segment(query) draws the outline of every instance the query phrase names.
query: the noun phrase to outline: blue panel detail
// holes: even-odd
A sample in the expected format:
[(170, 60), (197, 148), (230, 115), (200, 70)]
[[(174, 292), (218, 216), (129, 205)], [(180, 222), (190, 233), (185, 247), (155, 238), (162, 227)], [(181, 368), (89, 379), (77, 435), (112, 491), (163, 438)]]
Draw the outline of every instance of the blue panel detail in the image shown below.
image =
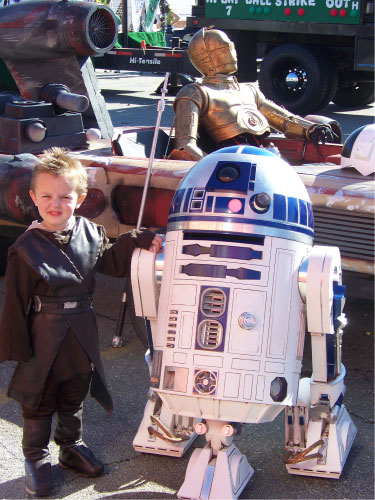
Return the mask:
[[(210, 351), (217, 352), (217, 351), (221, 352), (224, 350), (225, 342), (226, 329), (227, 317), (228, 313), (227, 311), (229, 300), (229, 295), (230, 291), (228, 287), (210, 286), (202, 286), (200, 292), (199, 302), (201, 303), (202, 296), (207, 289), (212, 288), (222, 290), (226, 297), (226, 307), (221, 316), (213, 319), (221, 324), (223, 328), (223, 335), (222, 342), (214, 349), (206, 349), (200, 345), (196, 338), (195, 343), (195, 349), (200, 350)], [(198, 335), (198, 329), (200, 324), (203, 320), (212, 319), (202, 312), (202, 308), (200, 306), (198, 310), (197, 326), (197, 330), (196, 334)]]
[(298, 202), (296, 198), (292, 197), (288, 197), (288, 221), (291, 222), (298, 223)]
[(210, 254), (211, 257), (230, 259), (245, 260), (262, 259), (262, 251), (256, 251), (251, 248), (247, 247), (240, 247), (221, 245), (211, 245), (211, 249)]
[(307, 203), (308, 221), (308, 227), (311, 227), (309, 228), (314, 229), (314, 222), (312, 206), (310, 203)]
[(263, 252), (254, 250), (249, 247), (243, 247), (224, 245), (218, 245), (212, 244), (208, 246), (198, 244), (198, 243), (187, 245), (182, 245), (182, 254), (189, 255), (196, 257), (202, 255), (208, 255), (211, 257), (223, 259), (231, 259), (244, 261), (245, 260), (251, 260), (255, 259), (260, 260), (262, 259)]
[(251, 181), (255, 181), (256, 175), (256, 164), (251, 164), (252, 169), (251, 167), (250, 179)]
[[(252, 164), (248, 162), (240, 162), (235, 160), (233, 161), (219, 161), (216, 166), (210, 178), (207, 183), (206, 188), (207, 191), (234, 191), (238, 192), (247, 193), (249, 182), (250, 173), (252, 166)], [(230, 182), (223, 182), (218, 179), (218, 171), (225, 167), (232, 167), (238, 170), (238, 177), (234, 180)]]
[(286, 197), (283, 195), (278, 194), (274, 194), (273, 196), (274, 200), (273, 217), (274, 219), (281, 220), (286, 220)]
[[(252, 146), (245, 146), (242, 150), (240, 154), (244, 154), (262, 156), (268, 156), (275, 157), (276, 155), (265, 149)], [(235, 145), (237, 146), (231, 146), (223, 148), (220, 149), (215, 152), (215, 154), (226, 153), (237, 153), (239, 149), (243, 147), (243, 145), (238, 145), (240, 146)]]
[(245, 154), (261, 156), (275, 157), (275, 154), (272, 153), (266, 150), (266, 149), (254, 147), (255, 146), (245, 146), (241, 152), (241, 154)]
[(183, 198), (185, 193), (185, 189), (179, 189), (181, 190), (177, 190), (172, 201), (170, 211), (169, 213), (172, 214), (180, 212), (180, 209)]
[(192, 215), (190, 216), (170, 216), (168, 219), (168, 223), (174, 223), (188, 221), (212, 221), (221, 222), (236, 223), (257, 225), (258, 226), (273, 227), (273, 228), (285, 230), (291, 233), (296, 232), (305, 234), (312, 238), (314, 234), (311, 229), (302, 227), (296, 225), (279, 223), (271, 221), (263, 220), (241, 218), (236, 216), (230, 217), (223, 217), (206, 215), (196, 216)]
[(187, 191), (184, 202), (183, 211), (184, 212), (188, 212), (189, 204), (192, 191), (192, 188), (189, 188)]
[(340, 408), (343, 402), (343, 393), (341, 393), (337, 400), (336, 399), (335, 405), (339, 406)]
[(336, 283), (333, 286), (333, 288), (334, 296), (341, 297), (339, 298), (344, 298), (346, 293), (346, 286), (344, 285), (340, 285)]
[[(217, 213), (226, 213), (231, 214), (233, 213), (228, 207), (229, 202), (233, 199), (232, 198), (226, 197), (216, 197), (215, 203), (215, 207), (214, 212)], [(244, 214), (244, 203), (245, 199), (235, 198), (242, 202), (242, 206), (241, 209), (235, 214)]]
[(206, 207), (205, 211), (207, 212), (211, 212), (212, 210), (214, 197), (212, 196), (208, 196), (207, 199), (206, 203)]
[(265, 237), (262, 235), (237, 233), (229, 232), (205, 231), (193, 230), (195, 231), (189, 231), (185, 230), (183, 233), (183, 240), (189, 240), (210, 241), (208, 242), (216, 241), (228, 243), (237, 243), (249, 245), (259, 245), (263, 246)]
[(325, 335), (326, 339), (326, 345), (327, 367), (327, 376), (328, 380), (333, 380), (336, 376), (336, 345), (335, 339), (336, 341), (336, 336), (331, 334)]
[(288, 415), (288, 425), (292, 425), (293, 423), (293, 417), (290, 415)]
[(304, 425), (304, 418), (305, 417), (301, 416), (299, 418), (299, 425), (302, 426)]
[(189, 276), (198, 277), (225, 278), (227, 269), (225, 265), (200, 264), (190, 263), (191, 264), (182, 265), (180, 272)]
[(204, 204), (205, 192), (205, 190), (201, 188), (195, 188), (192, 195), (189, 212), (202, 212)]
[(261, 280), (261, 272), (249, 269), (241, 268), (229, 269), (224, 265), (205, 264), (189, 263), (191, 264), (182, 265), (180, 271), (180, 272), (189, 276), (196, 277), (202, 277), (217, 278), (224, 279), (229, 276), (236, 278), (240, 280)]
[(250, 176), (250, 180), (248, 190), (250, 191), (254, 191), (255, 187), (256, 169), (256, 164), (251, 164)]
[(226, 272), (226, 276), (231, 276), (236, 278), (240, 280), (260, 280), (261, 278), (261, 272), (259, 271), (251, 270), (243, 268), (239, 268), (237, 269), (227, 269)]
[(300, 199), (298, 200), (299, 204), (299, 223), (302, 225), (307, 226), (307, 211), (306, 202), (303, 200)]
[(197, 213), (202, 212), (203, 205), (204, 201), (200, 199), (192, 199), (190, 205), (189, 213), (190, 212)]
[(238, 149), (242, 146), (231, 146), (229, 147), (225, 147), (220, 149), (215, 152), (215, 154), (222, 153), (237, 153)]
[(340, 327), (341, 321), (337, 318), (342, 314), (345, 302), (345, 296), (346, 286), (335, 284), (333, 286), (333, 302), (332, 309), (333, 319), (333, 323), (335, 331)]
[(205, 193), (205, 192), (204, 188), (195, 188), (193, 192), (193, 194), (192, 198), (195, 199), (204, 199)]

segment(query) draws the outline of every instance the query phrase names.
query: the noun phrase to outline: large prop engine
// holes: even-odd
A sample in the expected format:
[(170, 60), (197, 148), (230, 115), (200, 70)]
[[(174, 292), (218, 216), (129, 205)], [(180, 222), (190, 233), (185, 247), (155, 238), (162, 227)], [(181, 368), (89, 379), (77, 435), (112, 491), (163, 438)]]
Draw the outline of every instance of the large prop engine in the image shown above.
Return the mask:
[(65, 85), (72, 93), (86, 95), (89, 99), (90, 105), (84, 115), (85, 128), (96, 127), (100, 128), (103, 137), (112, 137), (112, 125), (97, 83), (90, 57), (110, 50), (117, 40), (117, 23), (113, 12), (107, 7), (97, 3), (50, 0), (48, 1), (26, 1), (0, 8), (0, 56), (6, 64), (14, 80), (23, 99), (35, 101), (40, 99), (40, 90), (50, 83)]

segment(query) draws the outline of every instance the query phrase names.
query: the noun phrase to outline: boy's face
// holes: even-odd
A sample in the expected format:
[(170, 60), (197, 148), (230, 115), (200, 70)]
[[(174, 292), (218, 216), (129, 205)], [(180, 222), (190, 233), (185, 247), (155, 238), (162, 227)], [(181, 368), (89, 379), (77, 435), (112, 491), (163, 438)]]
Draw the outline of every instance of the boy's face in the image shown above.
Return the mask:
[(34, 191), (29, 192), (34, 203), (38, 208), (40, 214), (46, 227), (54, 231), (63, 230), (66, 226), (69, 219), (82, 203), (87, 195), (83, 194), (79, 198), (75, 186), (74, 181), (67, 179), (62, 176), (58, 176), (43, 172), (38, 174), (35, 179)]

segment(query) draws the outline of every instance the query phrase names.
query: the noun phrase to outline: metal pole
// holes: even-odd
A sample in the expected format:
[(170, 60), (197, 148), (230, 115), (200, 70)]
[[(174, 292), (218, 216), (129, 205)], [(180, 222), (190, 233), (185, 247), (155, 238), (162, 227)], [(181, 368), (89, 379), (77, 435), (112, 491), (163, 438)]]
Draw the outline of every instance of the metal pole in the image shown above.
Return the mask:
[(149, 160), (147, 172), (142, 197), (140, 209), (137, 224), (137, 229), (141, 228), (141, 224), (143, 217), (146, 199), (151, 177), (152, 171), (152, 167), (158, 136), (160, 126), (161, 116), (164, 110), (165, 106), (165, 95), (167, 91), (167, 87), (168, 83), (169, 73), (167, 72), (165, 76), (163, 87), (161, 93), (161, 98), (158, 104), (158, 112), (153, 139)]
[[(165, 103), (164, 99), (167, 88), (169, 73), (167, 72), (165, 76), (161, 97), (158, 103), (158, 112), (153, 139), (149, 160), (147, 172), (142, 197), (140, 209), (137, 224), (137, 230), (141, 227), (146, 199), (152, 172), (152, 168), (158, 136), (162, 112), (164, 111)], [(124, 288), (121, 306), (116, 327), (115, 334), (112, 340), (112, 346), (116, 348), (121, 347), (123, 342), (123, 329), (125, 322), (126, 311), (127, 307), (126, 292)], [(151, 356), (153, 351), (150, 327), (146, 319), (146, 327), (148, 340), (150, 346)]]

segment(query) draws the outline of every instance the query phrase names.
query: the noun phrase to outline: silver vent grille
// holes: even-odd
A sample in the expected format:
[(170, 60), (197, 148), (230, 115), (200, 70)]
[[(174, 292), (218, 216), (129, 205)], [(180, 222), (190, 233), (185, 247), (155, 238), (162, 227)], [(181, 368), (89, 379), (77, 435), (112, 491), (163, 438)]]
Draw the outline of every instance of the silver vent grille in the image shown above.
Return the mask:
[(200, 347), (206, 349), (215, 349), (220, 346), (223, 338), (223, 328), (220, 322), (213, 320), (202, 320), (198, 327), (198, 333), (197, 340)]
[(352, 211), (336, 210), (329, 208), (313, 207), (315, 231), (314, 229), (314, 244), (334, 246), (338, 246), (342, 257), (373, 261), (374, 259), (374, 216), (371, 214), (360, 213)]
[(208, 317), (214, 317), (216, 318), (222, 316), (225, 311), (226, 303), (226, 295), (222, 290), (214, 288), (207, 288), (203, 293), (201, 299), (201, 310), (202, 314)]

